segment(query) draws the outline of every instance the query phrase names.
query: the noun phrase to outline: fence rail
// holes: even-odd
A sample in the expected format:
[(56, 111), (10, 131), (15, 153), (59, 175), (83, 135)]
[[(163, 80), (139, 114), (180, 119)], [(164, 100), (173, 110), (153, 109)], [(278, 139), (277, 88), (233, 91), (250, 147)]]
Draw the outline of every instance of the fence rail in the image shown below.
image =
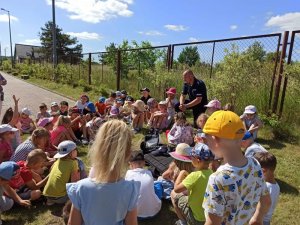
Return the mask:
[[(188, 68), (192, 68), (195, 73), (208, 84), (209, 93), (211, 97), (218, 95), (215, 90), (214, 83), (220, 78), (222, 78), (222, 73), (226, 73), (226, 66), (224, 66), (224, 62), (230, 61), (233, 56), (242, 61), (243, 55), (252, 54), (253, 61), (258, 61), (255, 71), (248, 71), (253, 79), (258, 79), (260, 83), (261, 88), (265, 89), (261, 106), (265, 111), (269, 110), (280, 115), (282, 115), (285, 98), (291, 98), (288, 88), (288, 81), (299, 82), (293, 78), (289, 78), (285, 73), (284, 66), (294, 64), (300, 62), (300, 30), (291, 32), (291, 37), (289, 32), (285, 32), (283, 38), (281, 33), (269, 34), (203, 41), (137, 48), (123, 49), (116, 48), (114, 51), (109, 51), (85, 53), (78, 55), (58, 56), (58, 67), (62, 64), (67, 65), (72, 72), (66, 80), (72, 82), (77, 79), (81, 82), (85, 82), (89, 85), (103, 85), (107, 88), (114, 90), (126, 89), (135, 90), (134, 95), (138, 95), (140, 87), (147, 86), (152, 90), (152, 95), (161, 97), (164, 93), (165, 88), (172, 86), (179, 88), (182, 86), (181, 75), (184, 69)], [(234, 97), (238, 100), (244, 100), (240, 97)], [(236, 73), (231, 79), (236, 79)], [(228, 98), (221, 96), (224, 100), (228, 100)], [(239, 69), (243, 70), (243, 66)], [(223, 95), (227, 93), (223, 91)]]

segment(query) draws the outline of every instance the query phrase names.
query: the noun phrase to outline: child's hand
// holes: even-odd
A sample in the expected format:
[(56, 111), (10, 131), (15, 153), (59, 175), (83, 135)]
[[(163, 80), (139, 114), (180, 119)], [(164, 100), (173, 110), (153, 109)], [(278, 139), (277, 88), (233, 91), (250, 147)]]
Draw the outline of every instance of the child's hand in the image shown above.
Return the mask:
[(15, 104), (19, 104), (18, 103), (20, 99), (20, 98), (17, 99), (15, 95), (13, 95), (13, 99)]
[(30, 200), (20, 200), (19, 204), (22, 206), (29, 207), (31, 206), (31, 204)]

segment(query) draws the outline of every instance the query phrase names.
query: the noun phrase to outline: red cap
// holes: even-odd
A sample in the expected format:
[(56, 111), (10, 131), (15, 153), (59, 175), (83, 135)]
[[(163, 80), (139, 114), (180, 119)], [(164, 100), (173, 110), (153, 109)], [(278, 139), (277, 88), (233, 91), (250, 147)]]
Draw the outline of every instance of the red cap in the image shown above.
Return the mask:
[(176, 88), (173, 87), (169, 88), (169, 90), (165, 93), (170, 94), (174, 94), (175, 96), (176, 92)]

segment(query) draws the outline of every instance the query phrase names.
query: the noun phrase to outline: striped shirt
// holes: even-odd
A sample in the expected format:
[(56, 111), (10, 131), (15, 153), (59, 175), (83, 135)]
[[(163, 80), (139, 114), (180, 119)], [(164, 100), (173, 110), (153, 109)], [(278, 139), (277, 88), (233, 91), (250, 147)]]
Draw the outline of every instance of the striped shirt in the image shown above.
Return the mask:
[(14, 162), (22, 161), (26, 161), (28, 155), (32, 150), (36, 149), (36, 148), (30, 139), (27, 139), (27, 140), (20, 144), (16, 149), (12, 157), (11, 156), (11, 161), (16, 161)]

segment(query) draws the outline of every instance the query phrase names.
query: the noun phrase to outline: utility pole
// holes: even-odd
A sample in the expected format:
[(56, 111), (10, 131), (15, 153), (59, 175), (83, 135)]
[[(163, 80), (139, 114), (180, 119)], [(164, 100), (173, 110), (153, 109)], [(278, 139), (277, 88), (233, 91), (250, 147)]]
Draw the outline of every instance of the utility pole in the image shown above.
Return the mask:
[(57, 62), (57, 50), (56, 45), (57, 47), (56, 42), (56, 29), (55, 12), (55, 0), (52, 0), (52, 40), (53, 44), (52, 49), (53, 51), (52, 52), (53, 68), (56, 68)]
[(14, 60), (12, 48), (12, 43), (11, 30), (10, 15), (10, 11), (3, 8), (1, 8), (1, 10), (6, 12), (8, 13), (9, 23), (9, 28), (10, 42), (11, 56), (11, 60), (12, 68), (14, 68)]

